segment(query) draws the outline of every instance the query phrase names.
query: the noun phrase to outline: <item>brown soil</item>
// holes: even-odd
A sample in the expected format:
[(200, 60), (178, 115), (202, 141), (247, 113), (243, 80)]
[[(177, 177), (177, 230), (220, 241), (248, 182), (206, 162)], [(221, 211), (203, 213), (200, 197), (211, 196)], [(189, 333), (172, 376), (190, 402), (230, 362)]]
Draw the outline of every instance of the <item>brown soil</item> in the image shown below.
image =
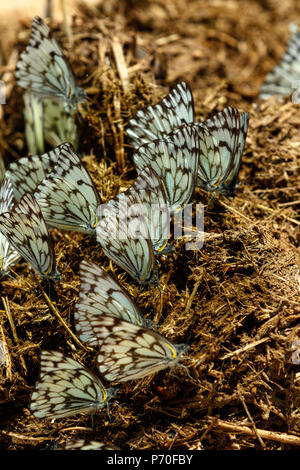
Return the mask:
[[(174, 242), (175, 254), (160, 260), (160, 289), (139, 289), (125, 273), (107, 260), (96, 241), (76, 233), (52, 231), (59, 271), (63, 273), (63, 281), (50, 288), (47, 283), (42, 283), (25, 262), (19, 262), (12, 275), (1, 280), (0, 339), (8, 345), (9, 365), (0, 369), (0, 449), (41, 449), (55, 441), (60, 448), (70, 437), (85, 437), (113, 443), (123, 449), (179, 450), (190, 449), (293, 449), (300, 446), (300, 366), (291, 363), (292, 342), (300, 338), (299, 273), (299, 142), (300, 122), (299, 107), (288, 99), (279, 104), (274, 98), (258, 105), (257, 96), (264, 77), (280, 59), (289, 36), (288, 25), (292, 21), (300, 23), (300, 4), (295, 0), (278, 1), (235, 0), (227, 1), (181, 0), (111, 1), (98, 8), (89, 8), (82, 2), (77, 16), (72, 19), (73, 43), (72, 47), (62, 25), (50, 24), (54, 35), (64, 46), (80, 84), (88, 93), (88, 103), (82, 106), (80, 125), (81, 139), (80, 152), (105, 202), (130, 185), (136, 176), (125, 132), (127, 121), (137, 110), (162, 98), (176, 82), (186, 80), (193, 91), (197, 121), (230, 104), (250, 113), (250, 122), (236, 196), (230, 200), (221, 195), (213, 206), (205, 209), (206, 240), (202, 251), (185, 251), (183, 241)], [(30, 397), (38, 374), (40, 349), (58, 349), (79, 360), (95, 372), (96, 353), (87, 353), (79, 347), (55, 314), (55, 308), (73, 331), (73, 310), (78, 296), (79, 284), (78, 266), (84, 257), (112, 271), (138, 302), (143, 313), (160, 325), (159, 331), (176, 343), (189, 342), (188, 376), (184, 368), (176, 368), (174, 377), (168, 371), (120, 386), (116, 402), (110, 405), (111, 423), (104, 409), (94, 417), (94, 430), (87, 415), (55, 420), (37, 419), (29, 411)], [(22, 91), (12, 82), (0, 125), (0, 147), (6, 163), (25, 155)], [(21, 23), (10, 46), (0, 37), (4, 59), (9, 65), (1, 68), (8, 78), (13, 71), (17, 53), (24, 49), (29, 37), (30, 23)], [(207, 204), (209, 196), (197, 188), (192, 201)], [(42, 292), (50, 296), (49, 302)]]

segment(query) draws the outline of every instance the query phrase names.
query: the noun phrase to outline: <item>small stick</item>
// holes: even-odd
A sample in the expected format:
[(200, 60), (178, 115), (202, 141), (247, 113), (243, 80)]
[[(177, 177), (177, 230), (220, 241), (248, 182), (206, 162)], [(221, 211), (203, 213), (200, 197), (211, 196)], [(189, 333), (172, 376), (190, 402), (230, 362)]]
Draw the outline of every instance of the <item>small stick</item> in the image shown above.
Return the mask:
[(240, 399), (242, 403), (246, 413), (253, 427), (253, 429), (262, 447), (265, 448), (266, 446), (258, 432), (256, 426), (252, 417), (250, 413), (243, 397), (239, 392), (238, 394)]
[(80, 347), (86, 351), (90, 350), (86, 348), (72, 331), (61, 316), (60, 314), (47, 295), (41, 287), (41, 290), (45, 299), (47, 302), (51, 310), (58, 319), (60, 323), (61, 323), (71, 336), (73, 339), (79, 346)]
[(112, 40), (112, 49), (114, 56), (119, 76), (125, 93), (129, 92), (129, 84), (130, 86), (129, 80), (128, 71), (125, 58), (124, 56), (123, 49), (119, 40), (116, 36)]
[(202, 280), (202, 274), (199, 279), (198, 279), (194, 285), (193, 291), (192, 292), (188, 299), (186, 307), (183, 313), (183, 315), (184, 317), (186, 313), (188, 313), (191, 307), (191, 305), (193, 301), (199, 286)]
[(240, 217), (241, 217), (250, 222), (253, 222), (253, 220), (241, 213), (232, 207), (223, 202), (224, 201), (219, 200), (219, 203), (222, 205), (231, 212)]
[[(11, 315), (8, 299), (7, 297), (2, 297), (2, 301), (8, 318), (11, 328), (13, 334), (14, 340), (18, 348), (20, 348), (20, 343), (17, 334), (15, 326)], [(25, 372), (26, 373), (27, 373), (27, 369), (26, 364), (23, 357), (21, 353), (19, 352), (20, 361), (22, 365)]]
[[(259, 429), (257, 429), (257, 433), (263, 438), (265, 439), (283, 443), (283, 444), (294, 445), (300, 446), (300, 437), (284, 433), (277, 432)], [(255, 431), (246, 425), (242, 425), (230, 423), (214, 417), (208, 417), (208, 420), (214, 422), (214, 426), (225, 431), (230, 432), (246, 434), (253, 437), (256, 437)]]
[(7, 378), (12, 379), (11, 360), (5, 336), (2, 324), (0, 324), (0, 332), (2, 340), (4, 345), (5, 350), (6, 362), (7, 360), (6, 369), (6, 374)]
[(47, 437), (36, 437), (28, 436), (11, 432), (3, 431), (5, 430), (0, 430), (0, 434), (4, 435), (18, 439), (24, 440), (41, 441), (49, 440), (51, 438)]
[(258, 340), (246, 345), (247, 346), (245, 346), (227, 354), (226, 354), (219, 359), (223, 360), (228, 359), (228, 358), (246, 351), (254, 348), (258, 345), (265, 342), (269, 341), (269, 338), (264, 338), (259, 340)]
[[(276, 215), (285, 219), (289, 221), (298, 225), (300, 225), (300, 221), (298, 221), (295, 219), (289, 217), (284, 214), (280, 213), (276, 214)], [(257, 204), (256, 208), (257, 207), (263, 210), (271, 212), (277, 212), (273, 209), (268, 207), (261, 204)]]

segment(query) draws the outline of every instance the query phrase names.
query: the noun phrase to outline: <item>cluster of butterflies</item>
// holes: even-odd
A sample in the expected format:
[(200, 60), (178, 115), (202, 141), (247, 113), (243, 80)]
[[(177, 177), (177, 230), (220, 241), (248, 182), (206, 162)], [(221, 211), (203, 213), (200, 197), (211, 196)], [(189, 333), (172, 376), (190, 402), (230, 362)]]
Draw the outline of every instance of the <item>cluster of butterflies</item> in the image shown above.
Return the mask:
[[(70, 142), (61, 143), (49, 152), (19, 159), (7, 168), (0, 190), (0, 274), (4, 274), (22, 257), (44, 278), (59, 281), (61, 276), (57, 269), (53, 245), (48, 228), (72, 230), (95, 236), (105, 254), (140, 283), (158, 284), (158, 276), (155, 255), (172, 252), (172, 247), (168, 242), (170, 217), (188, 203), (197, 184), (208, 191), (232, 195), (235, 188), (248, 128), (249, 116), (247, 112), (241, 114), (234, 107), (228, 107), (202, 123), (195, 122), (193, 98), (190, 88), (185, 82), (180, 82), (157, 104), (141, 110), (128, 123), (127, 134), (134, 151), (133, 159), (138, 176), (129, 189), (103, 205), (98, 191), (83, 163)], [(97, 361), (100, 374), (108, 381), (121, 382), (137, 379), (177, 364), (187, 350), (187, 344), (176, 345), (154, 330), (152, 322), (143, 317), (138, 307), (119, 283), (103, 269), (84, 259), (80, 266), (81, 289), (74, 316), (76, 331), (81, 341), (97, 348)], [(22, 53), (16, 69), (17, 83), (25, 89), (25, 115), (30, 123), (34, 142), (42, 141), (49, 101), (57, 110), (71, 115), (85, 98), (85, 93), (78, 85), (69, 63), (41, 17), (34, 17), (29, 45)], [(42, 351), (40, 376), (31, 400), (30, 409), (36, 417), (58, 418), (80, 413), (93, 413), (106, 405), (117, 392), (113, 387), (105, 388), (100, 379), (79, 362), (56, 351)], [(84, 444), (72, 443), (77, 449)]]

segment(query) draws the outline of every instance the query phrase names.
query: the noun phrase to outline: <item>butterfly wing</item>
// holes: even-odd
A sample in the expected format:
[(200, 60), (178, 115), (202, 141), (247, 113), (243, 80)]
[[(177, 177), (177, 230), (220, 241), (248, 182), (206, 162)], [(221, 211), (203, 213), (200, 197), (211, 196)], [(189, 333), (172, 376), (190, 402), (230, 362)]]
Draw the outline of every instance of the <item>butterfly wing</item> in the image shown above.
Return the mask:
[(76, 438), (69, 440), (64, 446), (64, 450), (81, 450), (79, 451), (88, 450), (119, 450), (121, 449), (112, 444), (106, 444), (98, 441), (86, 439), (74, 439)]
[(40, 95), (42, 97), (50, 97), (64, 101), (71, 107), (76, 107), (77, 103), (83, 100), (85, 95), (83, 90), (78, 87), (75, 77), (69, 64), (64, 54), (56, 41), (52, 36), (48, 27), (41, 18), (36, 16), (33, 21), (30, 39), (27, 47), (21, 54), (16, 69), (15, 75), (19, 86)]
[(68, 109), (66, 109), (62, 103), (54, 100), (44, 99), (43, 103), (44, 107), (44, 131), (45, 139), (50, 145), (55, 147), (65, 142), (70, 142), (74, 148), (77, 148), (78, 142), (77, 126), (75, 120), (75, 113)]
[(41, 418), (59, 418), (81, 413), (94, 413), (99, 409), (106, 405), (106, 401), (112, 396), (108, 390), (106, 390), (100, 380), (78, 362), (71, 358), (65, 356), (58, 351), (48, 351), (46, 350), (41, 352), (41, 358), (40, 375), (34, 391), (31, 398), (30, 409), (34, 416)]
[(248, 128), (249, 118), (249, 113), (244, 113), (240, 114), (236, 108), (228, 107), (218, 113), (198, 126), (198, 130), (201, 142), (200, 145), (200, 154), (198, 170), (198, 184), (204, 186), (207, 190), (212, 191), (218, 190), (224, 193), (231, 193), (234, 189), (244, 147)]
[(58, 160), (60, 154), (61, 146), (60, 146), (52, 150), (41, 155), (36, 155), (28, 157), (24, 157), (10, 164), (6, 173), (12, 183), (14, 189), (14, 193), (17, 200), (21, 199), (24, 194), (28, 192), (34, 192), (43, 179), (47, 177), (54, 168)]
[[(8, 267), (16, 263), (20, 256), (19, 252), (15, 250), (6, 237), (0, 232), (0, 276), (6, 274)], [(3, 181), (1, 185), (0, 192), (0, 214), (12, 210), (14, 203), (14, 199), (13, 188), (9, 179), (6, 177)]]
[(23, 94), (24, 104), (25, 135), (27, 145), (29, 153), (34, 154), (39, 154), (44, 152), (44, 135), (43, 126), (44, 114), (42, 98), (29, 90)]
[(154, 170), (163, 182), (166, 189), (168, 202), (171, 213), (184, 207), (189, 201), (196, 183), (200, 150), (200, 139), (197, 131), (197, 127), (192, 124), (190, 125), (184, 125), (172, 132), (163, 139), (157, 140), (150, 143), (141, 145), (136, 151), (133, 156), (134, 161), (138, 174), (149, 165)]
[(105, 313), (121, 318), (140, 325), (146, 325), (147, 321), (143, 318), (137, 305), (129, 296), (123, 287), (107, 272), (100, 267), (89, 261), (83, 260), (80, 265), (80, 278), (81, 282), (79, 300), (75, 307), (74, 318), (77, 332), (81, 341), (86, 342), (91, 342), (93, 334), (89, 329), (90, 324), (88, 320), (90, 315), (101, 315)]
[(176, 363), (180, 360), (181, 356), (187, 349), (187, 345), (175, 345), (160, 334), (149, 329), (106, 314), (100, 316), (90, 315), (89, 320), (91, 325), (90, 327), (94, 334), (93, 345), (96, 339), (98, 346), (98, 353), (97, 360), (100, 372), (107, 381), (114, 381), (123, 382), (144, 377), (169, 367), (174, 367)]
[(127, 218), (138, 217), (143, 215), (147, 223), (149, 233), (155, 253), (167, 253), (174, 250), (168, 243), (168, 239), (170, 234), (170, 215), (167, 200), (167, 196), (165, 188), (161, 180), (155, 171), (152, 168), (148, 167), (142, 170), (132, 185), (124, 192), (119, 195), (108, 203), (114, 206), (121, 218), (127, 223)]
[(84, 167), (79, 157), (74, 150), (71, 144), (66, 143), (59, 146), (59, 157), (57, 163), (52, 171), (41, 183), (36, 189), (35, 196), (41, 208), (46, 222), (49, 226), (64, 230), (74, 230), (90, 234), (94, 234), (96, 229), (97, 219), (96, 213), (98, 207), (101, 203), (99, 194), (88, 172)]
[(43, 277), (55, 280), (59, 280), (61, 276), (56, 269), (55, 255), (53, 245), (41, 211), (38, 204), (35, 199), (29, 192), (23, 196), (18, 204), (14, 206), (12, 211), (0, 214), (0, 232), (8, 239), (11, 244), (38, 273)]
[(181, 82), (174, 87), (166, 97), (165, 97), (157, 104), (138, 111), (135, 117), (128, 122), (127, 133), (131, 145), (136, 149), (141, 145), (163, 137), (171, 132), (176, 128), (184, 124), (188, 124), (194, 122), (194, 105), (191, 90), (186, 82)]
[(97, 235), (97, 240), (101, 245), (104, 253), (118, 265), (131, 275), (138, 283), (142, 284), (147, 282), (151, 284), (157, 284), (158, 280), (153, 249), (145, 217), (141, 213), (138, 217), (134, 216), (126, 222), (120, 218), (117, 209), (111, 204), (107, 204), (105, 209), (104, 216), (99, 222), (96, 229)]
[(284, 54), (279, 64), (275, 66), (271, 72), (266, 76), (260, 90), (259, 99), (264, 100), (274, 95), (283, 96), (291, 95), (295, 82), (300, 79), (300, 32), (298, 30), (292, 31)]

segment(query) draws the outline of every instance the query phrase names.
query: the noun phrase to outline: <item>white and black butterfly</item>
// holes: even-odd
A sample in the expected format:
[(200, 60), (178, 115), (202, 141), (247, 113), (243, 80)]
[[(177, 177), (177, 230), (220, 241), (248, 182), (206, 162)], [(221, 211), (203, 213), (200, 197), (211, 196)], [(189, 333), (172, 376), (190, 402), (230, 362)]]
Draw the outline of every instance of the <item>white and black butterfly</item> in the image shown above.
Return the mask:
[(44, 109), (43, 102), (42, 98), (29, 90), (26, 90), (23, 96), (24, 102), (25, 137), (28, 149), (30, 154), (40, 154), (44, 153), (45, 146), (44, 143)]
[(101, 202), (98, 192), (88, 172), (84, 167), (79, 157), (74, 150), (70, 143), (65, 143), (58, 147), (59, 151), (57, 162), (51, 171), (36, 189), (34, 194), (40, 206), (46, 222), (49, 226), (64, 230), (72, 230), (91, 234), (95, 233), (97, 222), (97, 209)]
[(170, 215), (165, 187), (158, 175), (152, 168), (147, 167), (142, 169), (139, 175), (131, 186), (127, 190), (108, 202), (109, 205), (113, 205), (118, 212), (118, 217), (122, 219), (125, 223), (130, 219), (144, 215), (146, 220), (154, 252), (159, 254), (173, 252), (173, 247), (167, 243), (170, 235)]
[(138, 325), (148, 326), (153, 323), (143, 317), (138, 306), (129, 296), (123, 287), (107, 272), (100, 267), (89, 261), (83, 260), (80, 265), (80, 279), (81, 283), (80, 287), (79, 300), (75, 306), (75, 311), (74, 316), (76, 329), (79, 333), (79, 337), (81, 341), (91, 343), (94, 335), (89, 320), (90, 315), (101, 315), (105, 313), (127, 320)]
[(86, 439), (77, 439), (75, 438), (70, 440), (63, 446), (64, 450), (120, 450), (120, 448), (112, 444), (106, 444), (98, 441)]
[(290, 37), (284, 54), (281, 60), (265, 78), (260, 90), (259, 99), (264, 100), (271, 96), (278, 95), (279, 97), (290, 95), (296, 87), (299, 91), (300, 71), (300, 33), (297, 27), (293, 24), (292, 24)]
[(44, 118), (43, 122), (44, 126), (44, 135), (45, 139), (51, 146), (55, 147), (65, 142), (70, 142), (76, 150), (78, 143), (78, 139), (77, 126), (75, 120), (75, 113), (65, 108), (61, 102), (48, 99), (43, 100), (44, 110)]
[(146, 144), (154, 140), (163, 138), (175, 129), (185, 124), (189, 124), (194, 122), (194, 106), (192, 94), (190, 88), (186, 82), (182, 82), (178, 84), (157, 104), (138, 111), (135, 117), (130, 120), (127, 127), (127, 133), (131, 145), (137, 150), (142, 144)]
[(54, 248), (40, 208), (32, 194), (26, 193), (11, 211), (0, 214), (0, 231), (7, 239), (10, 243), (37, 272), (44, 278), (55, 280), (60, 280), (61, 276), (56, 267)]
[(34, 391), (31, 397), (30, 409), (36, 418), (60, 418), (80, 413), (94, 414), (100, 409), (108, 405), (108, 401), (116, 395), (116, 390), (112, 388), (106, 389), (99, 379), (85, 367), (74, 359), (64, 356), (60, 351), (49, 351), (45, 350), (41, 352), (41, 362), (39, 378)]
[(194, 108), (192, 94), (187, 84), (183, 82), (178, 85), (158, 104), (139, 111), (135, 117), (129, 121), (127, 133), (134, 148), (138, 149), (142, 144), (146, 144), (158, 139), (165, 139), (172, 131), (175, 136), (179, 126), (190, 124), (198, 132), (200, 141), (197, 184), (205, 188), (209, 191), (217, 191), (228, 194), (233, 193), (239, 169), (249, 122), (249, 113), (240, 114), (236, 108), (228, 107), (202, 123), (194, 123)]
[(44, 153), (45, 141), (54, 147), (58, 146), (65, 142), (70, 142), (76, 149), (78, 142), (77, 127), (75, 121), (75, 113), (70, 109), (66, 108), (63, 102), (57, 100), (42, 98), (38, 95), (27, 90), (24, 94), (24, 107), (25, 129), (25, 135), (28, 149), (30, 154), (39, 154)]
[(168, 203), (171, 213), (184, 207), (189, 201), (194, 189), (196, 183), (200, 150), (200, 138), (197, 130), (197, 126), (190, 124), (181, 126), (162, 138), (140, 146), (135, 152), (133, 157), (136, 168), (139, 174), (145, 167), (150, 166), (157, 174), (161, 179), (166, 189)]
[(70, 65), (62, 50), (59, 46), (57, 42), (52, 36), (48, 27), (40, 17), (36, 16), (33, 20), (32, 25), (32, 29), (29, 43), (25, 50), (21, 53), (20, 58), (17, 64), (15, 75), (19, 86), (25, 89), (33, 92), (44, 98), (58, 99), (66, 103), (66, 108), (76, 109), (78, 103), (85, 99), (85, 91), (79, 87)]
[(26, 192), (34, 192), (39, 184), (49, 175), (54, 168), (58, 160), (62, 146), (59, 146), (54, 149), (41, 155), (35, 155), (27, 157), (23, 157), (10, 164), (6, 173), (7, 177), (9, 177), (12, 183), (14, 190), (14, 195), (18, 201)]
[[(20, 257), (20, 253), (16, 250), (12, 246), (7, 238), (0, 232), (0, 277), (7, 273), (9, 267), (13, 265), (17, 262)], [(14, 199), (13, 188), (9, 179), (5, 178), (2, 183), (0, 189), (0, 216), (3, 212), (7, 212), (12, 210), (15, 203)]]
[(198, 177), (197, 184), (209, 191), (218, 191), (228, 195), (233, 194), (235, 187), (245, 143), (249, 121), (249, 113), (245, 112), (240, 114), (236, 108), (228, 107), (223, 110), (201, 124), (197, 127), (200, 140), (200, 153), (198, 169)]
[(176, 345), (160, 334), (146, 327), (137, 325), (113, 316), (106, 314), (100, 315), (90, 315), (87, 321), (90, 321), (90, 330), (95, 335), (90, 337), (88, 343), (92, 345), (98, 344), (98, 353), (97, 360), (100, 372), (106, 380), (111, 381), (123, 382), (141, 378), (167, 368), (173, 368), (180, 360), (189, 347), (185, 344), (180, 344)]
[(98, 223), (96, 230), (97, 240), (101, 245), (103, 250), (106, 255), (127, 272), (140, 284), (148, 283), (158, 285), (158, 277), (157, 270), (153, 248), (148, 228), (148, 221), (143, 213), (137, 216), (136, 214), (124, 221), (119, 215), (118, 209), (112, 204), (106, 204), (104, 215)]

